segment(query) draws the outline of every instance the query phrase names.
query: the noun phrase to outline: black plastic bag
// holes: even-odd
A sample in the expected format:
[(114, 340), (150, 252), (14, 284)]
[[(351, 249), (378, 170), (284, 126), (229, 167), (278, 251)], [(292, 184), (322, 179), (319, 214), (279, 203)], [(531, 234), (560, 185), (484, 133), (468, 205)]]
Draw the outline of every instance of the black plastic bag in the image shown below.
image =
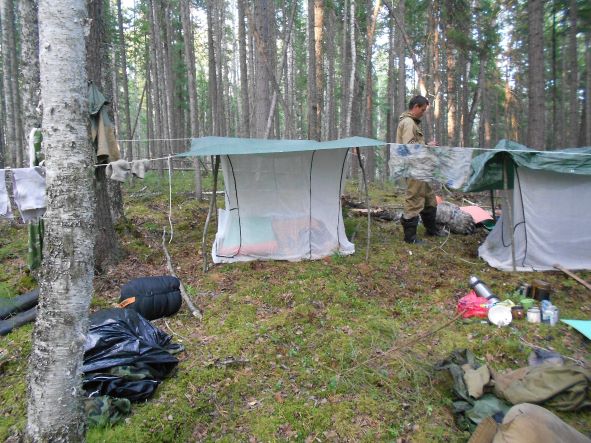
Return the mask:
[(130, 366), (139, 365), (143, 368), (148, 369), (154, 380), (161, 380), (171, 374), (178, 364), (178, 359), (171, 354), (180, 351), (182, 346), (171, 343), (171, 337), (155, 327), (147, 320), (133, 310), (113, 308), (99, 311), (91, 316), (88, 334), (86, 340), (83, 366), (81, 370), (85, 373), (98, 372), (106, 372), (107, 369), (119, 366)]

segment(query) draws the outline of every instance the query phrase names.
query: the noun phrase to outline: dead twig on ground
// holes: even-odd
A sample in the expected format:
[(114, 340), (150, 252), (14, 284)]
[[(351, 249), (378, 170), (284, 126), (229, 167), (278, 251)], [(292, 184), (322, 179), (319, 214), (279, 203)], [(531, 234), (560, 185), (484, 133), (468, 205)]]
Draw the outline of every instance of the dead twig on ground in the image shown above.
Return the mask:
[[(551, 350), (531, 343), (527, 341), (522, 337), (520, 337), (520, 341), (525, 345), (533, 349), (535, 349), (542, 350), (547, 352), (551, 352)], [(580, 366), (584, 366), (586, 362), (574, 358), (562, 355), (562, 357), (570, 360), (574, 362)]]
[(554, 264), (553, 267), (561, 271), (575, 280), (584, 286), (588, 289), (591, 290), (591, 284), (579, 277), (569, 270), (565, 268), (559, 264)]
[[(192, 302), (185, 290), (183, 283), (179, 279), (180, 287), (179, 287), (183, 300), (184, 300), (193, 316), (202, 321), (203, 317), (201, 312)], [(167, 263), (167, 267), (169, 271), (172, 275), (178, 279), (173, 267), (170, 255), (166, 247), (166, 243), (165, 238), (166, 230), (163, 228), (162, 245), (165, 254)]]

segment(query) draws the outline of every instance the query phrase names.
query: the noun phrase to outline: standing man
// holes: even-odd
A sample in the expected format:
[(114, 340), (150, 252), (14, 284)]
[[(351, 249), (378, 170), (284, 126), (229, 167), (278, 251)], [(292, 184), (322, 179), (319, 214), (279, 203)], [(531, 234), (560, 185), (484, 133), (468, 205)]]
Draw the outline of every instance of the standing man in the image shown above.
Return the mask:
[[(417, 228), (420, 214), (428, 236), (446, 236), (436, 225), (437, 204), (434, 192), (429, 183), (408, 177), (404, 209), (401, 221), (404, 231), (404, 241), (408, 243), (424, 243), (417, 236)], [(423, 133), (420, 127), (421, 119), (429, 105), (429, 101), (420, 94), (410, 99), (408, 111), (400, 115), (396, 138), (396, 143), (403, 144), (425, 144)], [(432, 141), (427, 146), (436, 146), (436, 142)]]

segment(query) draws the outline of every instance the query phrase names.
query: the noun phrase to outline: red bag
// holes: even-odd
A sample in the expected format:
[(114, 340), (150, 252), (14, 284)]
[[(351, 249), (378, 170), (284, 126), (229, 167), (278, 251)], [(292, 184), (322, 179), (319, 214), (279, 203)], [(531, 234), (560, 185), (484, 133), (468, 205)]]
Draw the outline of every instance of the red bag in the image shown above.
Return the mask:
[(487, 318), (488, 314), (488, 305), (489, 301), (483, 297), (479, 297), (473, 289), (467, 295), (463, 297), (458, 301), (457, 308), (457, 313), (462, 313), (462, 317), (465, 318), (475, 317), (482, 318)]

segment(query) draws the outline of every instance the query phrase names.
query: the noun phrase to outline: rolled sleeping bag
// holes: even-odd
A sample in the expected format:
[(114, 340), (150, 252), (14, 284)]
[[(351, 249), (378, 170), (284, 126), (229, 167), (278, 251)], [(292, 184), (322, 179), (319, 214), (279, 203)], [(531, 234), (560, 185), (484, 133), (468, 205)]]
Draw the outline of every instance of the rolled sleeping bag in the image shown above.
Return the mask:
[(21, 295), (11, 298), (0, 298), (0, 319), (4, 319), (16, 313), (26, 311), (37, 305), (39, 296), (39, 288), (33, 289), (33, 290)]
[(11, 332), (12, 330), (35, 320), (37, 311), (37, 307), (35, 306), (27, 310), (5, 320), (0, 321), (0, 336), (4, 336)]
[(179, 311), (182, 301), (180, 290), (180, 282), (178, 278), (170, 276), (157, 276), (155, 277), (144, 277), (135, 279), (122, 286), (119, 306), (123, 308), (128, 308), (136, 311), (146, 319), (152, 320), (173, 315)]

